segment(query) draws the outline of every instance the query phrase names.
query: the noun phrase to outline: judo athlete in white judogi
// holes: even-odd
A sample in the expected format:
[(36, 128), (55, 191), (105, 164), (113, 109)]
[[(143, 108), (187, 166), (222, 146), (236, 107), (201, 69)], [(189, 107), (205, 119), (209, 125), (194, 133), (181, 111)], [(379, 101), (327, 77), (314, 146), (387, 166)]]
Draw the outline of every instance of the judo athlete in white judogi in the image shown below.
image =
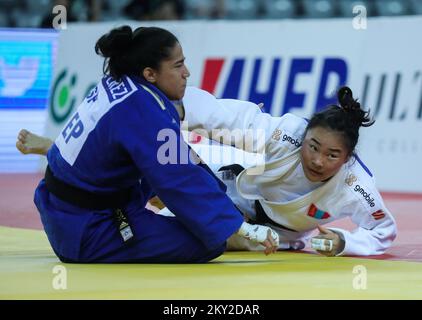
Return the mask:
[[(228, 187), (227, 193), (235, 204), (243, 213), (246, 219), (270, 226), (279, 233), (280, 241), (279, 249), (303, 249), (314, 231), (319, 228), (320, 234), (311, 239), (311, 246), (319, 252), (327, 256), (356, 255), (366, 256), (383, 254), (391, 245), (396, 236), (396, 225), (392, 215), (386, 207), (376, 187), (373, 175), (353, 151), (358, 140), (358, 127), (371, 125), (367, 112), (360, 109), (360, 104), (353, 99), (351, 90), (345, 86), (338, 93), (340, 106), (332, 106), (316, 115), (309, 121), (292, 114), (286, 114), (281, 117), (275, 117), (261, 111), (257, 105), (249, 102), (227, 99), (217, 99), (205, 91), (195, 88), (188, 88), (183, 100), (184, 118), (190, 130), (199, 130), (212, 138), (213, 129), (225, 129), (246, 132), (250, 129), (264, 131), (265, 155), (265, 165), (250, 167), (232, 174), (232, 170), (217, 171), (217, 175)], [(353, 232), (338, 228), (324, 228), (323, 225), (345, 217), (350, 217), (357, 227)], [(229, 242), (231, 249), (244, 250), (258, 250), (263, 248), (246, 243), (241, 237), (233, 236)], [(255, 149), (247, 151), (258, 152), (257, 140), (262, 139), (262, 135), (254, 135), (252, 143), (241, 143), (244, 136), (237, 134), (225, 139), (232, 145), (253, 145)], [(197, 148), (197, 152), (201, 154), (201, 148)], [(261, 169), (261, 174), (255, 174)]]

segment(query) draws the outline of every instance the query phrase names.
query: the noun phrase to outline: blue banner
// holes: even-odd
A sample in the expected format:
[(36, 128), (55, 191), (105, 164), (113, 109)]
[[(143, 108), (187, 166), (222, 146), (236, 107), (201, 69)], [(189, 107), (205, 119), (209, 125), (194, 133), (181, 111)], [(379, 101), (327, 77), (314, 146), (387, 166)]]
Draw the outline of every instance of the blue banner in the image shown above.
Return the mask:
[(53, 74), (54, 61), (57, 49), (57, 41), (58, 33), (54, 31), (31, 29), (0, 29), (0, 110), (9, 109), (45, 109), (49, 98), (50, 86)]

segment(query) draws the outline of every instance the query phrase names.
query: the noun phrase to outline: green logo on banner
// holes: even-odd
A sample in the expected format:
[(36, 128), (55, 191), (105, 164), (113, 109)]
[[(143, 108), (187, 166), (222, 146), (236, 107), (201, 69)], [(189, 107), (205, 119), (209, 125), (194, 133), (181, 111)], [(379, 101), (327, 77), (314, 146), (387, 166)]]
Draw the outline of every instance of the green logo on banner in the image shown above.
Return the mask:
[(52, 91), (52, 96), (50, 100), (50, 112), (53, 119), (57, 124), (60, 124), (66, 120), (73, 110), (76, 102), (76, 98), (71, 96), (71, 90), (75, 87), (77, 80), (76, 74), (74, 74), (67, 80), (67, 75), (68, 71), (65, 68), (58, 76), (53, 86)]

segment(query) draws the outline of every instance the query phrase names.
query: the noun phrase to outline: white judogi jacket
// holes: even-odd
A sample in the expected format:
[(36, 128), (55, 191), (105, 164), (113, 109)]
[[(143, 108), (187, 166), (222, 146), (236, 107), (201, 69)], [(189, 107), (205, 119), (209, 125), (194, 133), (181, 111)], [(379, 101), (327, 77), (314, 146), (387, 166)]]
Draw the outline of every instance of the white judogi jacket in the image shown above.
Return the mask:
[[(228, 186), (228, 193), (246, 215), (253, 217), (253, 212), (244, 208), (245, 201), (252, 207), (255, 200), (259, 200), (267, 216), (275, 222), (297, 232), (272, 227), (280, 233), (280, 248), (302, 249), (312, 233), (318, 226), (349, 216), (358, 227), (351, 232), (338, 228), (329, 228), (338, 233), (345, 242), (345, 249), (338, 255), (378, 255), (384, 253), (396, 236), (396, 224), (391, 214), (385, 206), (375, 184), (374, 178), (357, 156), (352, 157), (329, 182), (312, 185), (304, 176), (300, 158), (300, 147), (308, 121), (291, 114), (287, 114), (281, 117), (274, 117), (261, 111), (257, 105), (249, 102), (227, 99), (219, 99), (200, 89), (188, 87), (183, 101), (185, 116), (189, 130), (198, 129), (206, 130), (210, 136), (213, 129), (226, 129), (231, 130), (240, 129), (243, 133), (248, 129), (264, 131), (265, 149), (265, 166), (262, 174), (256, 175), (253, 170), (256, 166), (244, 170), (230, 183), (229, 179), (222, 179)], [(231, 144), (242, 145), (238, 140), (245, 138), (238, 134), (231, 138)], [(243, 246), (235, 241), (233, 247), (238, 249)], [(262, 139), (262, 136), (255, 136), (255, 140)], [(259, 145), (253, 144), (258, 149)]]

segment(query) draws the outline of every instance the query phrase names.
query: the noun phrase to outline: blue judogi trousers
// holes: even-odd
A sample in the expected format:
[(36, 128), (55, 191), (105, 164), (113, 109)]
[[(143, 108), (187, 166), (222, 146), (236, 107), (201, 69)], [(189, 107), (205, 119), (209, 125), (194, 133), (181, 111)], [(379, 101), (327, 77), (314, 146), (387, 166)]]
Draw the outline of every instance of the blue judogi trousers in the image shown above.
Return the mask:
[(221, 255), (226, 247), (225, 243), (213, 248), (208, 248), (196, 237), (175, 217), (168, 217), (159, 215), (147, 209), (138, 201), (131, 202), (126, 209), (127, 216), (135, 237), (128, 243), (124, 242), (110, 210), (98, 211), (94, 212), (80, 208), (59, 199), (48, 191), (43, 179), (35, 191), (34, 201), (40, 213), (42, 222), (52, 248), (62, 262), (77, 263), (202, 263), (207, 262)]

